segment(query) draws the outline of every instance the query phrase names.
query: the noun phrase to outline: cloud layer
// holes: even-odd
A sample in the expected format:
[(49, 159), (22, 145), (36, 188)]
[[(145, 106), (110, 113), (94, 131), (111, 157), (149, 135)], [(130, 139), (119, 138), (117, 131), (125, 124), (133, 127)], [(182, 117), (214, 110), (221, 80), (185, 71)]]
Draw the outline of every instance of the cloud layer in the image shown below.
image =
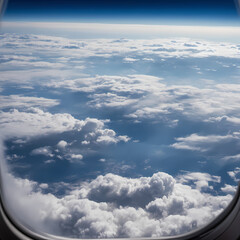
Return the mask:
[[(213, 196), (181, 183), (166, 173), (159, 172), (150, 177), (144, 177), (132, 179), (110, 174), (98, 177), (88, 182), (83, 182), (79, 187), (74, 189), (62, 198), (58, 198), (52, 194), (44, 194), (41, 189), (45, 189), (49, 186), (27, 180), (13, 177), (11, 174), (6, 174), (4, 179), (5, 183), (4, 187), (7, 206), (10, 212), (23, 223), (36, 231), (69, 237), (88, 238), (138, 237), (155, 237), (181, 234), (205, 225), (220, 213), (228, 204), (232, 198), (232, 195), (218, 196)], [(210, 179), (205, 178), (206, 181)], [(33, 210), (35, 214), (32, 215)]]

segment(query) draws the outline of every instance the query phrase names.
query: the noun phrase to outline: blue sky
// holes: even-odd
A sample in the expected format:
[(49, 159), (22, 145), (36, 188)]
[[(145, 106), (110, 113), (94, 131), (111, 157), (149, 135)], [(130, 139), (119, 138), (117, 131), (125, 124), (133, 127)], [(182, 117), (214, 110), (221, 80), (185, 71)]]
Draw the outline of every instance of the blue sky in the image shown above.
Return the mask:
[(187, 22), (189, 24), (202, 24), (206, 25), (210, 24), (217, 25), (226, 25), (237, 24), (238, 16), (236, 1), (229, 1), (225, 0), (217, 1), (191, 1), (187, 0), (181, 1), (174, 0), (168, 1), (158, 1), (154, 0), (150, 1), (107, 1), (109, 0), (101, 1), (46, 1), (24, 1), (10, 0), (5, 15), (6, 20), (14, 19), (20, 20), (63, 21), (70, 21), (93, 22), (91, 21), (118, 23), (138, 23), (161, 24), (165, 23), (172, 24), (183, 24)]

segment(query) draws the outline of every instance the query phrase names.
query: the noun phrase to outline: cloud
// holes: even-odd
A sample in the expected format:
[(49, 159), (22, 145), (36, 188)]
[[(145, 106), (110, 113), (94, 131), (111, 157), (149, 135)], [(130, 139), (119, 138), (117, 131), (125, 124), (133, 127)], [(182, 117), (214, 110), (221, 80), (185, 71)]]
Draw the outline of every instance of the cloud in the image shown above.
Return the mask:
[(67, 147), (68, 145), (68, 143), (66, 141), (62, 140), (58, 142), (57, 147), (63, 149)]
[(191, 185), (191, 184), (195, 185), (196, 188), (200, 190), (207, 189), (213, 189), (213, 186), (209, 186), (209, 183), (220, 183), (221, 181), (221, 177), (208, 174), (209, 173), (193, 172), (186, 172), (183, 174), (178, 176), (178, 181), (185, 184)]
[[(177, 182), (168, 174), (159, 172), (150, 177), (144, 177), (132, 179), (122, 177), (112, 174), (108, 174), (104, 176), (100, 176), (89, 182), (84, 182), (76, 189), (61, 198), (58, 198), (52, 194), (43, 194), (36, 183), (26, 179), (16, 178), (9, 174), (4, 174), (4, 186), (7, 208), (21, 223), (26, 224), (35, 230), (62, 236), (84, 238), (104, 238), (127, 237), (156, 237), (180, 234), (193, 230), (204, 225), (209, 222), (221, 212), (228, 204), (232, 198), (232, 195), (220, 196), (213, 196), (209, 194), (202, 193), (198, 190), (186, 185)], [(45, 188), (45, 185), (38, 185)], [(32, 215), (33, 210), (35, 214)]]
[[(109, 122), (106, 120), (101, 120), (94, 118), (87, 118), (84, 120), (79, 120), (75, 118), (71, 115), (67, 113), (59, 113), (53, 114), (49, 112), (45, 112), (38, 108), (31, 108), (26, 111), (21, 111), (14, 109), (8, 112), (0, 111), (0, 126), (2, 137), (9, 138), (20, 138), (25, 137), (27, 138), (35, 136), (47, 135), (55, 133), (61, 133), (69, 131), (74, 131), (81, 132), (86, 135), (84, 141), (91, 142), (97, 144), (108, 144), (117, 143), (121, 141), (126, 142), (131, 139), (127, 136), (118, 136), (114, 130), (106, 128), (105, 123)], [(66, 142), (62, 140), (56, 145), (60, 147), (66, 146)]]
[(0, 111), (0, 127), (2, 134), (5, 138), (18, 137), (18, 138), (25, 137), (29, 137), (57, 133), (74, 130), (80, 131), (83, 125), (84, 125), (84, 121), (76, 119), (69, 114), (65, 113), (61, 114), (52, 114), (49, 112), (45, 112), (38, 108), (32, 108), (27, 111), (21, 111), (14, 109), (8, 112)]
[(69, 161), (72, 163), (82, 162), (80, 161), (83, 159), (83, 155), (81, 154), (70, 154), (68, 157)]
[[(136, 122), (143, 120), (161, 121), (170, 122), (173, 127), (177, 125), (174, 121), (179, 119), (172, 119), (173, 115), (204, 121), (218, 119), (219, 115), (228, 117), (227, 121), (239, 122), (238, 116), (236, 116), (240, 109), (239, 104), (240, 97), (238, 84), (220, 84), (203, 86), (203, 88), (186, 85), (166, 84), (162, 78), (154, 76), (135, 74), (124, 76), (111, 76), (106, 75), (91, 77), (78, 70), (88, 63), (88, 57), (101, 57), (105, 60), (116, 57), (125, 58), (130, 55), (132, 59), (138, 59), (139, 63), (143, 56), (150, 57), (154, 60), (157, 61), (175, 58), (176, 59), (192, 58), (203, 59), (203, 63), (208, 63), (210, 57), (222, 57), (232, 59), (240, 57), (237, 45), (232, 43), (225, 43), (202, 41), (196, 41), (188, 39), (154, 39), (136, 40), (123, 39), (118, 40), (106, 39), (76, 40), (58, 37), (43, 36), (39, 35), (4, 34), (0, 46), (4, 51), (2, 58), (6, 61), (15, 61), (15, 65), (21, 67), (21, 62), (31, 62), (40, 63), (44, 61), (38, 53), (42, 51), (57, 64), (63, 64), (65, 68), (51, 70), (46, 66), (44, 71), (40, 71), (34, 66), (30, 67), (26, 70), (16, 68), (11, 71), (1, 71), (1, 84), (12, 82), (18, 85), (25, 86), (37, 86), (42, 85), (51, 88), (65, 88), (75, 91), (87, 92), (90, 99), (88, 103), (91, 107), (123, 108), (126, 112), (124, 116), (131, 119)], [(7, 99), (3, 98), (3, 102), (10, 104), (12, 98), (15, 105), (24, 100), (18, 101), (16, 96), (12, 96)], [(32, 54), (30, 57), (22, 54), (27, 47)], [(32, 103), (33, 99), (25, 99), (26, 104)], [(170, 71), (174, 71), (170, 66), (166, 66), (165, 70)], [(194, 66), (197, 71), (203, 70), (202, 67)], [(12, 44), (17, 47), (16, 54), (13, 50)], [(93, 61), (93, 65), (96, 67), (98, 63)], [(25, 77), (19, 81), (19, 76)], [(223, 64), (218, 61), (217, 66)], [(43, 104), (54, 104), (57, 102), (47, 103)], [(35, 102), (34, 107), (39, 106)], [(71, 47), (66, 50), (66, 46)], [(74, 46), (74, 50), (70, 48)]]
[(237, 167), (232, 171), (228, 171), (229, 176), (236, 182), (240, 181), (240, 168), (238, 167)]
[[(29, 227), (34, 231), (69, 237), (84, 238), (151, 237), (156, 237), (180, 234), (188, 232), (205, 225), (218, 215), (222, 210), (226, 208), (232, 198), (232, 195), (212, 195), (201, 191), (203, 185), (198, 182), (203, 181), (218, 183), (220, 182), (220, 177), (198, 172), (196, 173), (189, 172), (174, 179), (171, 175), (162, 172), (158, 172), (149, 177), (130, 178), (124, 177), (114, 174), (101, 175), (94, 179), (83, 182), (77, 187), (75, 186), (62, 197), (58, 197), (50, 193), (47, 194), (42, 191), (51, 188), (50, 184), (39, 183), (26, 179), (15, 177), (9, 173), (3, 157), (2, 144), (1, 145), (1, 172), (3, 179), (4, 204), (9, 212), (16, 220)], [(222, 190), (229, 192), (229, 186), (225, 186)], [(194, 186), (189, 181), (196, 181)]]
[(237, 188), (238, 187), (234, 186), (228, 184), (225, 184), (224, 187), (221, 188), (222, 191), (226, 193), (232, 194), (236, 193)]
[(230, 160), (239, 161), (240, 159), (240, 154), (235, 154), (237, 155), (227, 156), (223, 157), (222, 159), (227, 161)]
[[(60, 81), (55, 81), (48, 83), (47, 87), (66, 88), (75, 91), (85, 92), (89, 94), (90, 101), (88, 101), (88, 105), (94, 108), (99, 108), (124, 109), (125, 117), (134, 121), (139, 120), (146, 120), (170, 122), (176, 121), (175, 116), (179, 118), (209, 122), (222, 122), (225, 120), (231, 123), (239, 124), (239, 118), (238, 114), (240, 107), (238, 103), (240, 100), (240, 95), (238, 89), (237, 84), (225, 84), (223, 88), (218, 85), (208, 85), (203, 88), (186, 85), (165, 84), (164, 80), (155, 76), (143, 75), (113, 76), (102, 75), (91, 78), (79, 78), (74, 80)], [(220, 116), (224, 116), (222, 120)], [(236, 90), (232, 91), (233, 87)]]
[(137, 61), (139, 60), (134, 58), (128, 57), (126, 57), (122, 60), (127, 63), (132, 63)]
[(218, 135), (209, 135), (203, 136), (196, 134), (192, 134), (186, 137), (182, 137), (176, 138), (176, 141), (178, 141), (170, 146), (176, 149), (190, 150), (195, 151), (205, 152), (214, 149), (212, 148), (221, 144), (234, 140), (238, 140), (239, 139), (238, 135), (233, 133), (234, 134), (229, 134), (224, 136)]
[(59, 104), (59, 101), (54, 99), (49, 99), (41, 97), (27, 97), (19, 95), (10, 95), (8, 96), (0, 96), (0, 109), (9, 108), (25, 108), (34, 107), (47, 108), (55, 106)]
[(125, 135), (121, 135), (117, 136), (116, 132), (114, 130), (110, 129), (104, 128), (104, 122), (109, 122), (107, 121), (101, 121), (97, 119), (93, 118), (86, 118), (83, 126), (82, 129), (83, 132), (86, 132), (85, 136), (85, 140), (81, 143), (84, 145), (86, 145), (90, 143), (101, 144), (115, 144), (121, 141), (126, 142), (127, 142), (131, 139), (129, 137)]
[(221, 116), (220, 116), (216, 117), (210, 117), (209, 119), (205, 120), (205, 122), (209, 122), (218, 123), (216, 122), (224, 123), (228, 122), (232, 124), (236, 124), (239, 125), (240, 123), (240, 118), (238, 117)]
[(42, 155), (46, 156), (53, 157), (54, 155), (51, 150), (49, 146), (44, 146), (46, 147), (42, 147), (32, 150), (31, 153), (33, 155)]
[(170, 176), (164, 173), (157, 173), (150, 177), (142, 177), (138, 179), (131, 179), (125, 178), (112, 174), (108, 174), (104, 176), (99, 176), (94, 180), (84, 186), (83, 190), (79, 192), (82, 198), (87, 198), (96, 202), (109, 202), (114, 203), (118, 206), (123, 206), (144, 207), (148, 203), (158, 197), (167, 196), (173, 191), (174, 179)]
[(51, 159), (44, 161), (45, 164), (50, 164), (56, 162), (55, 160)]

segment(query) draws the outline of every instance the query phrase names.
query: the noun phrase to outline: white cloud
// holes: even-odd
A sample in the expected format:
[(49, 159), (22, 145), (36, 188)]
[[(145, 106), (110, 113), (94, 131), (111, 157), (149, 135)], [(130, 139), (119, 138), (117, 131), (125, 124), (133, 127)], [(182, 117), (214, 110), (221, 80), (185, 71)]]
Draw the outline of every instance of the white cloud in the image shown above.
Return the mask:
[(237, 155), (226, 156), (222, 158), (224, 160), (229, 161), (227, 160), (239, 161), (240, 159), (240, 154), (235, 154)]
[(80, 131), (82, 126), (84, 125), (84, 121), (79, 120), (66, 113), (62, 114), (52, 114), (48, 112), (45, 112), (37, 108), (32, 108), (25, 112), (16, 109), (6, 112), (0, 111), (0, 126), (1, 132), (3, 137), (29, 137), (49, 134), (54, 133), (59, 133), (67, 131), (75, 130)]
[(58, 142), (57, 147), (63, 149), (67, 147), (68, 145), (68, 143), (66, 141), (62, 140)]
[(98, 160), (100, 161), (98, 162), (106, 162), (106, 159), (102, 158)]
[(228, 171), (229, 176), (235, 181), (237, 182), (240, 181), (240, 168), (238, 167), (237, 167), (232, 171)]
[(49, 164), (54, 163), (56, 161), (52, 159), (50, 159), (45, 161), (44, 162), (44, 163)]
[[(87, 118), (84, 120), (79, 120), (75, 118), (71, 115), (66, 113), (60, 113), (52, 114), (49, 112), (45, 112), (37, 108), (31, 108), (26, 111), (20, 111), (15, 109), (8, 112), (0, 111), (0, 126), (2, 137), (8, 138), (17, 137), (19, 138), (24, 137), (28, 138), (30, 137), (42, 135), (48, 135), (54, 133), (60, 133), (68, 131), (82, 131), (85, 135), (84, 143), (89, 143), (91, 142), (101, 144), (108, 144), (117, 143), (121, 141), (126, 142), (131, 139), (127, 136), (118, 136), (114, 130), (106, 128), (105, 125), (109, 120), (101, 120), (94, 118)], [(66, 147), (66, 142), (62, 140), (56, 145), (59, 147)]]
[(232, 194), (236, 193), (237, 188), (238, 187), (234, 186), (228, 184), (225, 184), (224, 187), (221, 188), (222, 191), (226, 193)]
[(73, 163), (81, 162), (82, 158), (83, 160), (83, 155), (81, 154), (70, 154), (68, 158), (69, 161)]
[(42, 147), (32, 150), (31, 153), (33, 155), (42, 155), (46, 156), (53, 157), (54, 155), (52, 152), (51, 148), (48, 146), (44, 146), (46, 147)]
[(27, 97), (19, 95), (10, 95), (8, 96), (0, 96), (0, 107), (1, 109), (8, 108), (22, 108), (37, 107), (44, 108), (51, 107), (55, 106), (59, 104), (59, 101), (54, 99), (49, 99), (41, 97), (40, 98), (36, 97)]
[(47, 189), (48, 188), (48, 184), (44, 183), (40, 184), (39, 183), (39, 187), (43, 189)]
[(221, 177), (208, 174), (209, 173), (193, 172), (185, 172), (185, 173), (179, 176), (178, 177), (178, 181), (182, 183), (184, 183), (190, 185), (193, 183), (196, 187), (196, 188), (200, 190), (208, 188), (212, 189), (214, 187), (210, 186), (209, 187), (209, 183), (220, 183), (221, 181)]
[[(79, 187), (63, 197), (58, 198), (52, 194), (43, 194), (39, 189), (37, 183), (24, 179), (16, 178), (5, 172), (4, 177), (4, 188), (7, 207), (12, 214), (23, 223), (39, 231), (63, 236), (83, 238), (104, 238), (127, 237), (157, 237), (184, 233), (205, 225), (220, 213), (228, 204), (232, 198), (232, 195), (220, 196), (211, 196), (210, 194), (202, 193), (199, 190), (175, 181), (170, 175), (163, 173), (157, 173), (150, 177), (144, 177), (132, 179), (122, 177), (112, 174), (108, 174), (104, 176), (100, 176), (89, 182), (82, 183)], [(35, 214), (32, 215), (33, 210)]]
[(235, 139), (239, 139), (239, 137), (235, 134), (229, 134), (224, 136), (218, 135), (209, 135), (203, 136), (196, 134), (192, 134), (186, 137), (182, 137), (176, 138), (176, 140), (177, 142), (171, 145), (173, 148), (180, 149), (190, 150), (195, 151), (199, 151), (204, 152), (212, 149), (214, 145), (218, 145), (220, 143)]
[(138, 61), (138, 59), (133, 58), (129, 57), (125, 57), (123, 60), (124, 62), (131, 63)]
[[(203, 88), (194, 87), (189, 85), (166, 85), (162, 79), (157, 77), (145, 75), (112, 76), (104, 76), (106, 75), (93, 78), (81, 78), (73, 80), (53, 82), (48, 83), (48, 87), (62, 87), (70, 89), (74, 91), (79, 91), (88, 92), (91, 100), (87, 103), (91, 106), (98, 108), (106, 107), (111, 108), (123, 108), (126, 112), (125, 117), (136, 120), (149, 119), (170, 122), (177, 119), (171, 119), (174, 114), (186, 118), (209, 122), (223, 121), (226, 117), (226, 121), (238, 124), (240, 122), (238, 114), (240, 110), (239, 102), (240, 96), (238, 89), (237, 84), (226, 84), (222, 87), (213, 85), (208, 85)], [(222, 120), (220, 116), (226, 116)], [(233, 87), (236, 90), (232, 91)]]
[(94, 118), (86, 118), (84, 124), (82, 128), (82, 132), (87, 131), (87, 133), (85, 135), (85, 140), (81, 143), (85, 145), (91, 143), (91, 142), (99, 144), (112, 144), (117, 143), (121, 141), (126, 142), (127, 142), (131, 139), (128, 136), (122, 135), (117, 136), (116, 132), (113, 130), (104, 128), (104, 122)]
[[(27, 86), (38, 85), (42, 85), (54, 88), (66, 88), (75, 91), (81, 91), (91, 93), (89, 104), (94, 107), (101, 108), (101, 107), (122, 108), (126, 109), (126, 116), (136, 122), (143, 119), (151, 119), (169, 122), (178, 119), (170, 119), (172, 114), (179, 114), (182, 116), (190, 118), (196, 118), (204, 121), (218, 119), (219, 115), (228, 117), (227, 121), (239, 123), (239, 115), (240, 107), (238, 103), (240, 101), (239, 84), (226, 84), (208, 85), (203, 88), (199, 88), (186, 85), (165, 85), (161, 78), (145, 75), (111, 76), (103, 76), (89, 77), (78, 71), (73, 71), (73, 66), (85, 65), (86, 57), (93, 56), (100, 56), (105, 58), (117, 56), (123, 57), (130, 56), (133, 59), (140, 59), (136, 54), (143, 56), (147, 55), (154, 59), (161, 57), (164, 61), (164, 58), (200, 58), (215, 57), (240, 58), (237, 44), (202, 41), (198, 41), (187, 39), (168, 39), (134, 40), (122, 39), (118, 40), (106, 39), (75, 40), (66, 38), (34, 35), (20, 35), (4, 34), (0, 45), (4, 52), (3, 59), (14, 59), (16, 65), (23, 61), (42, 61), (37, 53), (41, 50), (54, 60), (58, 64), (64, 64), (64, 68), (61, 71), (48, 69), (41, 71), (35, 69), (6, 71), (1, 71), (1, 83), (16, 82), (14, 83)], [(17, 97), (11, 96), (1, 102), (10, 104), (10, 98), (16, 98), (13, 102), (17, 104), (24, 101), (17, 101)], [(27, 48), (33, 54), (27, 57), (21, 53)], [(13, 44), (18, 46), (16, 54), (11, 47), (7, 46)], [(25, 99), (27, 105), (35, 99)], [(46, 103), (42, 104), (55, 104), (58, 102)], [(76, 60), (80, 55), (82, 60)], [(19, 81), (19, 76), (25, 77)], [(36, 79), (48, 79), (39, 81)], [(35, 106), (39, 106), (35, 102)]]

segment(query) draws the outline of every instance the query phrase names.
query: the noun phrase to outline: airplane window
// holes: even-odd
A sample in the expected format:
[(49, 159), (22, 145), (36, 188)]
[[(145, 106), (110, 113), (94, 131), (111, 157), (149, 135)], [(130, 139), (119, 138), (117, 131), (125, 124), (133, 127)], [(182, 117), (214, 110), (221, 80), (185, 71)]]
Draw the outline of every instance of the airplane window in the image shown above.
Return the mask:
[(70, 238), (135, 238), (177, 236), (206, 226), (228, 207), (235, 194), (240, 176), (240, 26), (237, 1), (221, 0), (183, 1), (173, 0), (83, 1), (66, 0), (50, 1), (9, 0), (0, 28), (0, 144), (2, 200), (10, 216), (19, 224), (42, 236), (58, 236)]

